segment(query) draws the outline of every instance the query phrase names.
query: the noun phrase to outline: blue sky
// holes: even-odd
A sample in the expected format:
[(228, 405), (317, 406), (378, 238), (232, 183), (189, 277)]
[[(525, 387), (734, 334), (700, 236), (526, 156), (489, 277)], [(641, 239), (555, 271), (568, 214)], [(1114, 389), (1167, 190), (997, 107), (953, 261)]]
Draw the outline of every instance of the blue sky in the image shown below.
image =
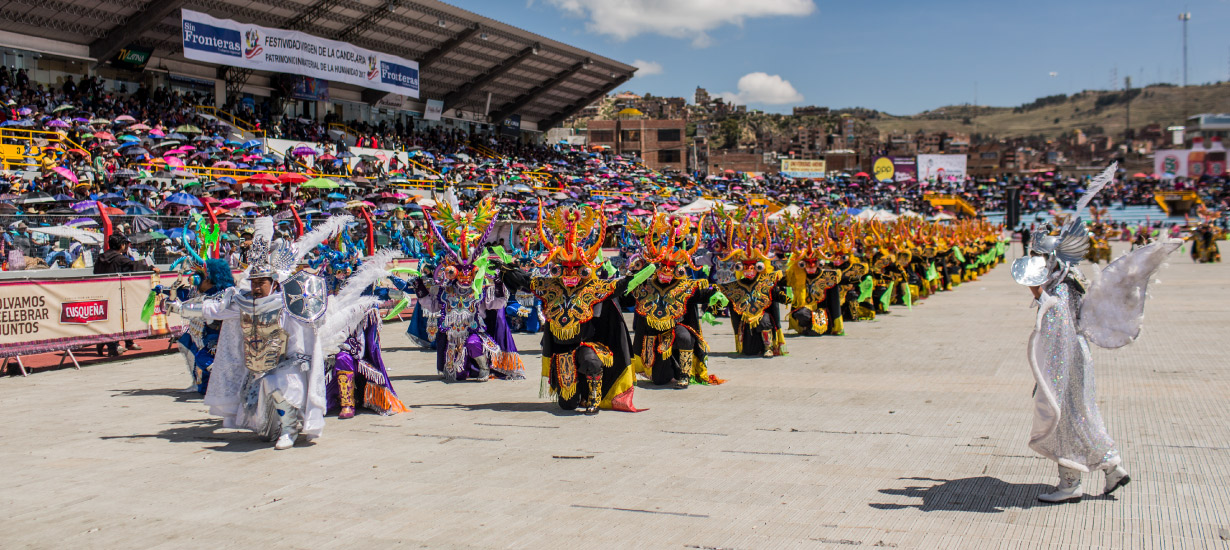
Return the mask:
[(1016, 106), (1046, 95), (1122, 86), (1124, 76), (1131, 76), (1135, 86), (1157, 82), (1180, 83), (1182, 66), (1180, 11), (1192, 12), (1189, 28), (1188, 81), (1193, 84), (1230, 80), (1230, 0), (1165, 1), (1161, 0), (1035, 0), (1027, 3), (996, 0), (909, 1), (745, 0), (444, 0), (465, 9), (626, 63), (643, 62), (652, 69), (621, 87), (635, 92), (692, 98), (696, 85), (766, 111), (789, 112), (791, 105), (872, 108), (895, 114), (910, 114), (945, 105), (976, 102), (981, 105)]

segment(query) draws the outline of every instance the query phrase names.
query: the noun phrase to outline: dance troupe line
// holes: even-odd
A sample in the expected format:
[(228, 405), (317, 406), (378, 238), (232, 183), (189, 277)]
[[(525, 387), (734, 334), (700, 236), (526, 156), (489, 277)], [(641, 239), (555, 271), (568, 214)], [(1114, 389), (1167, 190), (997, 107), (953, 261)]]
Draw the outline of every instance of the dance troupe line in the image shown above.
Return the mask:
[[(345, 234), (352, 216), (333, 216), (295, 240), (275, 237), (273, 218), (256, 219), (247, 265), (237, 284), (226, 260), (212, 258), (208, 238), (178, 266), (179, 276), (164, 306), (189, 321), (179, 344), (198, 392), (225, 427), (250, 429), (283, 449), (321, 434), (326, 412), (337, 411), (338, 419), (352, 418), (360, 407), (391, 415), (408, 410), (391, 383), (381, 355), (379, 308), (394, 287), (406, 296), (384, 318), (394, 318), (417, 297), (407, 332), (413, 342), (436, 351), (436, 369), (445, 382), (524, 379), (526, 368), (513, 340), (512, 331), (542, 332), (540, 397), (557, 399), (560, 408), (595, 414), (601, 409), (638, 412), (632, 400), (637, 377), (678, 388), (725, 382), (708, 371), (704, 324), (719, 324), (718, 315), (730, 315), (737, 353), (771, 358), (786, 354), (780, 307), (788, 307), (790, 327), (802, 336), (841, 335), (847, 322), (871, 320), (894, 304), (909, 305), (983, 274), (1004, 258), (999, 228), (978, 220), (939, 225), (909, 218), (889, 223), (825, 214), (769, 221), (766, 211), (742, 207), (693, 218), (663, 214), (627, 219), (609, 232), (607, 215), (588, 206), (540, 211), (536, 224), (512, 229), (506, 249), (491, 242), (498, 210), (490, 197), (467, 213), (448, 192), (397, 250), (370, 251), (363, 259)], [(418, 268), (389, 268), (399, 251), (417, 258)], [(601, 250), (608, 241), (618, 244), (618, 255), (608, 258)], [(632, 313), (632, 331), (626, 326), (624, 311)]]
[[(338, 214), (296, 240), (274, 239), (273, 218), (257, 218), (246, 269), (236, 284), (227, 261), (209, 258), (209, 242), (187, 258), (164, 306), (189, 320), (180, 344), (196, 389), (226, 428), (248, 428), (281, 449), (293, 448), (297, 438), (320, 438), (327, 411), (349, 419), (361, 407), (386, 416), (409, 411), (393, 387), (380, 352), (381, 307), (394, 287), (407, 295), (384, 319), (394, 317), (417, 297), (407, 334), (421, 346), (435, 348), (437, 371), (444, 381), (524, 379), (526, 369), (513, 340), (512, 331), (542, 332), (540, 397), (553, 397), (563, 409), (593, 415), (602, 409), (638, 412), (632, 400), (637, 378), (680, 389), (724, 382), (708, 371), (704, 324), (718, 325), (717, 314), (731, 317), (737, 354), (770, 358), (787, 354), (780, 307), (786, 305), (789, 328), (804, 337), (844, 335), (847, 322), (873, 320), (895, 304), (908, 306), (980, 276), (1005, 259), (1000, 227), (976, 219), (940, 224), (908, 217), (885, 223), (825, 213), (773, 220), (761, 209), (723, 208), (697, 218), (664, 214), (628, 219), (609, 235), (607, 215), (587, 206), (541, 210), (533, 228), (512, 229), (507, 250), (491, 241), (498, 210), (491, 197), (464, 213), (448, 192), (416, 231), (422, 246), (359, 254), (342, 236), (353, 217)], [(1131, 481), (1097, 406), (1089, 345), (1122, 348), (1139, 335), (1149, 279), (1183, 240), (1144, 242), (1110, 263), (1092, 283), (1076, 268), (1082, 260), (1097, 260), (1095, 241), (1080, 214), (1113, 177), (1113, 165), (1094, 180), (1071, 217), (1033, 233), (1027, 254), (1012, 264), (1012, 278), (1030, 288), (1039, 313), (1026, 353), (1036, 382), (1030, 448), (1059, 465), (1058, 489), (1037, 497), (1044, 502), (1081, 501), (1081, 474), (1103, 469), (1107, 494)], [(389, 268), (398, 252), (413, 252), (419, 268)], [(618, 245), (617, 256), (605, 258), (602, 247), (609, 239)], [(632, 314), (631, 338), (624, 318), (625, 308)]]
[[(333, 216), (295, 240), (275, 238), (272, 218), (259, 218), (239, 283), (225, 260), (211, 259), (208, 243), (187, 258), (164, 306), (189, 321), (180, 344), (196, 389), (226, 428), (250, 429), (282, 450), (321, 435), (327, 411), (345, 420), (364, 407), (384, 416), (409, 411), (393, 387), (381, 355), (380, 327), (417, 299), (407, 333), (419, 346), (436, 349), (436, 369), (444, 382), (524, 379), (526, 370), (511, 333), (542, 331), (540, 398), (554, 398), (562, 409), (597, 414), (600, 409), (639, 412), (632, 399), (638, 375), (654, 385), (713, 385), (725, 382), (708, 371), (704, 326), (730, 316), (737, 354), (770, 358), (787, 354), (780, 309), (786, 307), (789, 328), (803, 337), (844, 335), (847, 323), (867, 321), (977, 278), (1004, 260), (1002, 228), (977, 219), (940, 223), (905, 217), (886, 223), (824, 212), (772, 220), (762, 208), (720, 208), (699, 217), (662, 214), (624, 219), (615, 230), (604, 213), (587, 206), (540, 210), (535, 224), (510, 230), (506, 249), (492, 238), (498, 210), (490, 197), (466, 213), (449, 192), (396, 250), (371, 251), (363, 258), (344, 236), (352, 216)], [(1106, 493), (1130, 481), (1096, 406), (1088, 342), (1107, 348), (1123, 347), (1139, 335), (1148, 279), (1183, 241), (1168, 239), (1141, 244), (1106, 267), (1096, 282), (1087, 282), (1076, 266), (1091, 255), (1091, 236), (1079, 214), (1113, 176), (1114, 165), (1095, 180), (1070, 219), (1032, 234), (1028, 255), (1012, 264), (1013, 278), (1030, 287), (1039, 309), (1027, 356), (1037, 383), (1030, 448), (1059, 464), (1058, 490), (1038, 497), (1047, 503), (1080, 500), (1082, 472), (1106, 470)], [(406, 295), (382, 320), (378, 307), (389, 300), (390, 286)], [(400, 253), (418, 259), (417, 269), (389, 267)], [(601, 250), (613, 241), (619, 252), (608, 259)], [(631, 337), (623, 315), (632, 314)]]

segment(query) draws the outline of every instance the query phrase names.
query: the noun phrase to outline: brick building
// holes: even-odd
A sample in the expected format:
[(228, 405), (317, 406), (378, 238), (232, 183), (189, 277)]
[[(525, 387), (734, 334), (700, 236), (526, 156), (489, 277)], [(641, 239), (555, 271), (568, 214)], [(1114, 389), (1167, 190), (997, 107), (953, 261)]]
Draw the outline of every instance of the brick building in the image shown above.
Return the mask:
[(588, 145), (606, 147), (620, 155), (640, 157), (646, 166), (654, 170), (674, 170), (680, 172), (687, 172), (687, 143), (685, 139), (686, 122), (682, 120), (659, 120), (636, 119), (632, 120), (596, 120), (588, 122)]
[(775, 162), (766, 162), (766, 155), (761, 153), (751, 153), (726, 150), (711, 151), (708, 158), (708, 174), (721, 175), (728, 169), (734, 172), (755, 173), (765, 173), (777, 171), (778, 167)]

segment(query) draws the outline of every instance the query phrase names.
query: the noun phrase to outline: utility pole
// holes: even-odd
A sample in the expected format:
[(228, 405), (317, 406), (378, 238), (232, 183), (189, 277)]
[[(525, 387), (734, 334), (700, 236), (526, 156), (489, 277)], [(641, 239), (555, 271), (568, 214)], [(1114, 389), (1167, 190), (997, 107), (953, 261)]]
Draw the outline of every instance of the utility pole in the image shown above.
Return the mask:
[(1132, 133), (1130, 120), (1131, 84), (1131, 76), (1126, 76), (1124, 80), (1125, 82), (1125, 130), (1124, 134), (1126, 150), (1124, 156), (1125, 160), (1130, 157), (1132, 146)]
[(1187, 26), (1188, 22), (1191, 18), (1191, 12), (1184, 12), (1179, 15), (1179, 19), (1182, 23), (1182, 52), (1183, 74), (1182, 83), (1183, 87), (1187, 87), (1188, 83), (1187, 38)]
[(1186, 125), (1188, 114), (1188, 93), (1187, 89), (1188, 81), (1188, 67), (1187, 54), (1188, 50), (1187, 43), (1187, 32), (1188, 22), (1191, 18), (1191, 12), (1181, 12), (1178, 17), (1182, 25), (1182, 86), (1183, 116), (1182, 124)]

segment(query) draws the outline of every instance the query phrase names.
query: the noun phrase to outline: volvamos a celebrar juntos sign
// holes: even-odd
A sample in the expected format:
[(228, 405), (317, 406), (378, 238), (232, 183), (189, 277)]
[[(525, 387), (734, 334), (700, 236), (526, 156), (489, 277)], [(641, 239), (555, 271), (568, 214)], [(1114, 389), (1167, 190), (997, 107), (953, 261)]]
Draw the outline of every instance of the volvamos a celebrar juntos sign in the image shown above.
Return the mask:
[(417, 62), (369, 50), (343, 42), (326, 39), (295, 31), (281, 30), (217, 18), (195, 11), (182, 9), (182, 38), (185, 57), (189, 59), (258, 70), (295, 74), (400, 94), (417, 99), (419, 95), (419, 66)]

